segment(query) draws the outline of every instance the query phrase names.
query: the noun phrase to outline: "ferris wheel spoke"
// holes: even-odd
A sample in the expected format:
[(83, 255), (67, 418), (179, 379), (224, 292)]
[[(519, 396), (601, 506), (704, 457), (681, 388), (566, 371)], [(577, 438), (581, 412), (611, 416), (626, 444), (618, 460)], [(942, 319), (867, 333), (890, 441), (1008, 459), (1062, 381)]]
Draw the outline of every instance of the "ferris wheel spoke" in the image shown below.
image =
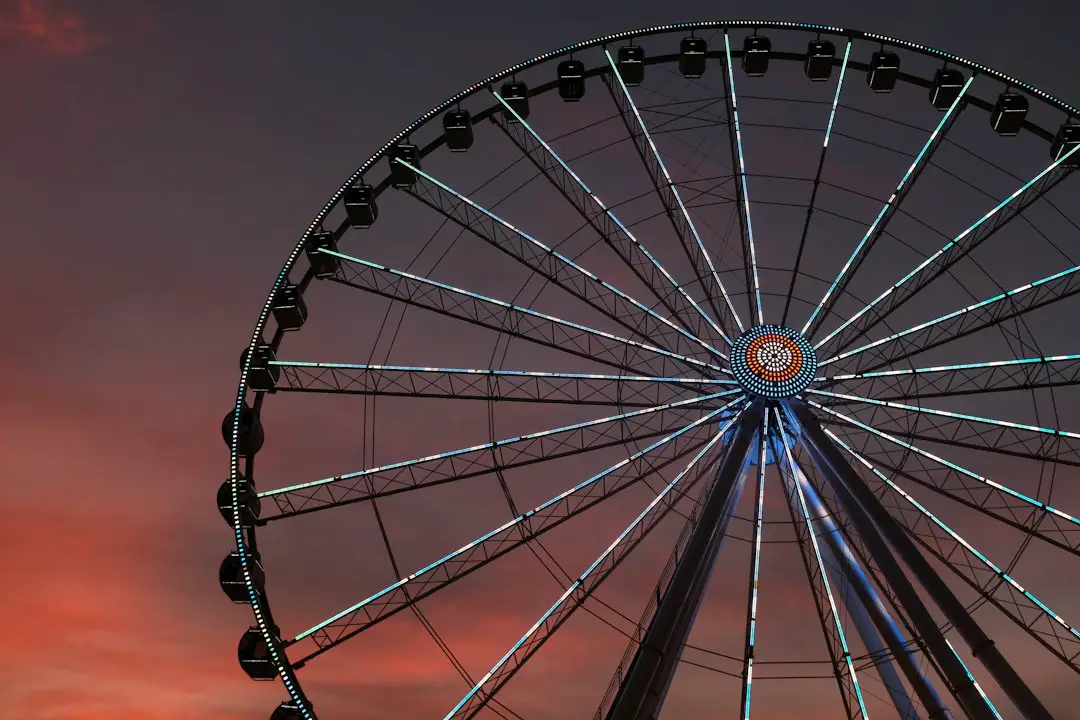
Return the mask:
[(631, 348), (662, 359), (659, 371), (646, 362), (646, 370), (653, 375), (674, 374), (668, 366), (673, 360), (682, 365), (691, 365), (706, 374), (727, 372), (725, 368), (645, 343), (632, 340), (520, 306), (409, 273), (332, 251), (323, 251), (345, 261), (337, 267), (334, 280), (350, 286), (507, 334), (633, 372), (628, 365)]
[[(806, 337), (811, 338), (829, 313), (837, 298), (842, 295), (850, 280), (872, 248), (884, 233), (889, 223), (911, 188), (916, 182), (924, 169), (931, 164), (931, 159), (955, 121), (966, 106), (966, 92), (975, 78), (971, 74), (959, 94), (944, 114), (880, 211), (841, 269), (838, 274), (817, 305), (801, 331)], [(835, 331), (814, 347), (818, 348), (830, 340)]]
[(746, 456), (757, 435), (764, 407), (752, 402), (743, 408), (744, 413), (724, 444), (723, 457), (708, 485), (698, 496), (658, 580), (598, 709), (593, 717), (614, 720), (656, 717), (661, 711), (685, 649), (689, 647), (688, 640), (724, 539), (744, 489), (748, 464)]
[(379, 498), (394, 494), (427, 488), (455, 481), (656, 437), (671, 432), (672, 426), (690, 421), (686, 414), (707, 411), (709, 402), (738, 395), (743, 391), (735, 389), (523, 435), (495, 441), (259, 493), (259, 499), (271, 498), (277, 506), (278, 514), (260, 517), (260, 525), (297, 515)]
[(786, 463), (785, 485), (790, 514), (817, 612), (848, 718), (858, 717), (868, 720), (869, 717), (836, 602), (832, 592), (827, 571), (804, 493), (798, 478), (798, 471), (790, 448), (790, 444), (779, 409), (773, 408), (777, 434), (774, 438), (774, 456), (780, 459), (776, 462), (783, 472)]
[(739, 181), (736, 185), (736, 191), (743, 243), (744, 266), (752, 320), (756, 316), (757, 324), (764, 324), (760, 283), (748, 192), (747, 171), (743, 149), (741, 128), (736, 93), (729, 36), (726, 31), (724, 35), (725, 49), (725, 58), (724, 69), (727, 76), (727, 91), (725, 95), (725, 103), (727, 111), (733, 169), (738, 173)]
[[(893, 472), (966, 506), (981, 512), (1023, 532), (1076, 555), (1080, 555), (1080, 519), (1055, 507), (1006, 486), (956, 463), (836, 410), (808, 400), (809, 405), (834, 418), (822, 417), (822, 423), (859, 428), (901, 449), (901, 460), (889, 466), (875, 457), (875, 462), (889, 472)], [(918, 463), (912, 471), (903, 469), (909, 460)]]
[[(790, 306), (799, 272), (819, 188), (821, 184), (821, 178), (826, 157), (839, 99), (843, 86), (852, 45), (850, 38), (846, 46), (822, 147), (807, 208), (791, 278), (785, 300), (781, 322), (781, 326), (786, 326)], [(809, 322), (802, 332), (805, 337), (812, 337), (806, 333)], [(727, 62), (730, 66), (730, 52)]]
[(759, 434), (758, 461), (758, 476), (751, 558), (750, 582), (748, 596), (746, 636), (744, 653), (740, 710), (742, 720), (750, 720), (752, 692), (753, 669), (756, 643), (758, 596), (763, 523), (766, 458), (769, 438), (769, 412), (763, 414)]
[(516, 122), (511, 122), (500, 112), (492, 117), (496, 124), (604, 241), (651, 292), (665, 309), (696, 338), (706, 338), (714, 333), (730, 345), (731, 340), (713, 318), (703, 309), (618, 218), (591, 190), (585, 183), (524, 118), (519, 115), (501, 96), (493, 92), (496, 98), (514, 118)]
[(869, 372), (826, 375), (815, 379), (826, 387), (838, 385), (853, 392), (859, 391), (882, 400), (894, 400), (957, 396), (961, 395), (1064, 387), (1080, 384), (1080, 355), (1048, 356)]
[[(741, 414), (741, 410), (725, 422), (682, 470), (674, 477), (636, 518), (619, 534), (611, 545), (580, 575), (542, 616), (476, 684), (446, 716), (444, 720), (473, 717), (569, 618), (673, 508), (676, 501), (688, 492), (678, 485), (716, 445)], [(719, 457), (713, 457), (704, 467), (714, 465)], [(667, 499), (678, 488), (676, 500)]]
[(1079, 147), (1073, 149), (1048, 166), (962, 232), (924, 260), (873, 300), (854, 314), (814, 346), (819, 349), (834, 341), (838, 345), (837, 351), (840, 355), (857, 340), (865, 335), (898, 308), (1004, 227), (1073, 172), (1075, 168), (1065, 166), (1066, 161)]
[[(853, 349), (842, 352), (819, 363), (819, 368), (841, 360), (856, 357), (854, 372), (874, 371), (983, 329), (991, 327), (1080, 293), (1080, 264), (967, 306)], [(874, 355), (865, 355), (872, 350)]]
[(420, 397), (450, 399), (469, 399), (630, 407), (653, 407), (699, 394), (704, 390), (737, 384), (734, 380), (687, 377), (667, 377), (547, 372), (518, 370), (450, 368), (286, 361), (269, 361), (268, 366), (280, 368), (282, 374), (273, 391)]
[(957, 660), (963, 668), (975, 688), (987, 707), (991, 712), (996, 720), (1004, 720), (997, 709), (961, 658), (952, 645), (950, 641), (946, 638), (945, 642), (953, 653)]
[(479, 238), (511, 257), (641, 338), (683, 355), (704, 351), (713, 356), (726, 359), (725, 355), (672, 321), (598, 276), (575, 261), (550, 247), (426, 172), (402, 160), (396, 160), (416, 175), (416, 185), (405, 192)]
[(612, 71), (602, 76), (618, 108), (627, 131), (635, 145), (682, 246), (688, 257), (717, 320), (729, 339), (742, 331), (744, 327), (693, 222), (676, 185), (670, 175), (642, 117), (609, 51), (604, 50)]
[(805, 403), (798, 402), (787, 405), (797, 421), (801, 438), (824, 474), (834, 486), (840, 503), (870, 547), (901, 602), (905, 607), (968, 713), (977, 718), (991, 717), (969, 674), (945, 643), (941, 629), (899, 564), (901, 559), (933, 603), (956, 629), (987, 670), (1025, 717), (1042, 719), (1051, 717), (1038, 698), (972, 616), (969, 611), (920, 551), (901, 524), (887, 511), (859, 473), (848, 462), (843, 452), (824, 432), (818, 420)]
[[(806, 458), (796, 458), (796, 476), (807, 499), (814, 508), (817, 520), (823, 529), (820, 535), (828, 543), (831, 559), (829, 566), (845, 583), (840, 587), (848, 589), (846, 603), (869, 614), (883, 641), (891, 654), (891, 661), (898, 663), (930, 717), (947, 717), (942, 701), (926, 673), (923, 662), (945, 683), (942, 671), (884, 576), (865, 541), (855, 530), (850, 516), (838, 512), (839, 503), (829, 484), (820, 477), (813, 462)], [(905, 695), (893, 699), (903, 718), (911, 700)], [(894, 677), (883, 676), (882, 680), (894, 691), (899, 691)], [(887, 658), (877, 664), (880, 671), (890, 666)], [(805, 452), (805, 447), (801, 444), (795, 447)], [(897, 624), (897, 620), (903, 628), (903, 634)], [(922, 653), (922, 663), (916, 653)], [(864, 643), (868, 639), (863, 632)]]
[[(809, 389), (807, 393), (836, 400), (843, 405), (852, 403), (875, 406), (886, 410), (878, 416), (879, 428), (913, 438), (922, 439), (954, 446), (1022, 457), (1037, 461), (1050, 461), (1066, 465), (1080, 466), (1080, 433), (953, 412), (854, 395)], [(905, 424), (912, 416), (916, 417), (914, 427)]]
[(829, 429), (825, 429), (826, 433), (857, 461), (870, 471), (883, 483), (876, 493), (881, 500), (891, 499), (892, 514), (905, 528), (913, 539), (950, 569), (984, 599), (995, 606), (1021, 628), (1076, 672), (1080, 673), (1080, 632), (1051, 609), (1004, 569), (996, 564), (903, 489), (898, 484)]
[(708, 441), (699, 439), (696, 431), (742, 400), (736, 400), (634, 453), (603, 471), (507, 522), (438, 560), (425, 566), (356, 604), (304, 631), (286, 643), (286, 647), (299, 646), (302, 656), (292, 664), (297, 667), (465, 576), (648, 477), (681, 458), (701, 448)]

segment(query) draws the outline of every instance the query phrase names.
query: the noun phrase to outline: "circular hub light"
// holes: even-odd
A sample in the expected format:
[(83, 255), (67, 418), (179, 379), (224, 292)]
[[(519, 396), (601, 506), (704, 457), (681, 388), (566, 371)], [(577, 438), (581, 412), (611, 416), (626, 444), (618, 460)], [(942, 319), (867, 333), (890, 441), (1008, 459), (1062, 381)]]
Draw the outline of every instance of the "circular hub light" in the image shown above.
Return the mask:
[(750, 328), (734, 342), (731, 357), (731, 366), (736, 379), (747, 391), (755, 395), (776, 399), (791, 397), (805, 389), (813, 380), (817, 367), (816, 355), (812, 346), (800, 333), (787, 328), (771, 325), (762, 325)]

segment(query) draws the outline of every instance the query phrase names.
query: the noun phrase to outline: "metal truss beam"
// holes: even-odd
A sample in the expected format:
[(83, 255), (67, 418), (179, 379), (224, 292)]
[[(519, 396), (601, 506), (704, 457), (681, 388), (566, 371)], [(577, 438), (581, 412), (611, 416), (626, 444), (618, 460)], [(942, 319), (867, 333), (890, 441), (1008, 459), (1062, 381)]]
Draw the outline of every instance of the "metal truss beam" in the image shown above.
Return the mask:
[(1021, 629), (1051, 652), (1075, 672), (1080, 673), (1080, 632), (1052, 610), (1006, 570), (996, 564), (901, 488), (888, 474), (865, 458), (829, 429), (825, 429), (826, 433), (856, 460), (873, 473), (880, 482), (873, 490), (882, 503), (925, 551), (937, 558), (981, 597), (1002, 612)]
[(652, 407), (700, 395), (702, 391), (732, 386), (737, 381), (687, 377), (670, 378), (624, 375), (607, 375), (507, 370), (440, 368), (330, 363), (275, 361), (270, 364), (281, 368), (281, 376), (274, 390), (280, 392), (303, 392), (528, 402), (633, 407)]
[(832, 344), (837, 345), (836, 353), (842, 353), (859, 338), (864, 336), (897, 309), (938, 277), (950, 270), (956, 263), (994, 235), (1072, 173), (1074, 169), (1062, 167), (1065, 157), (1054, 162), (973, 224), (921, 263), (815, 345), (817, 349)]
[(805, 217), (791, 278), (785, 300), (780, 326), (786, 326), (791, 303), (806, 243), (819, 189), (823, 170), (841, 91), (843, 87), (852, 45), (850, 38), (846, 45), (825, 135), (820, 153), (815, 175)]
[(287, 648), (296, 647), (301, 657), (292, 663), (297, 667), (401, 611), (561, 524), (654, 474), (681, 458), (702, 448), (708, 441), (700, 439), (702, 434), (713, 435), (715, 430), (710, 421), (717, 421), (725, 408), (720, 408), (631, 455), (616, 464), (496, 528), (444, 557), (421, 568), (391, 585), (299, 634), (285, 644)]
[(1080, 433), (958, 413), (888, 401), (826, 391), (808, 390), (811, 394), (833, 402), (830, 407), (847, 404), (874, 406), (875, 428), (909, 438), (1021, 457), (1040, 462), (1047, 461), (1080, 467)]
[(736, 395), (741, 391), (728, 392), (620, 414), (467, 447), (259, 493), (259, 498), (274, 500), (278, 514), (261, 516), (260, 524), (297, 515), (374, 499), (491, 473), (503, 471), (591, 451), (654, 438), (669, 432), (709, 409), (707, 403)]
[[(657, 376), (679, 375), (688, 363), (704, 374), (725, 372), (720, 367), (647, 344), (616, 336), (612, 334), (428, 279), (335, 252), (331, 254), (343, 261), (332, 278), (343, 284), (450, 317), (615, 367), (632, 374), (647, 374)], [(641, 349), (647, 351), (648, 357), (636, 356)]]
[(617, 107), (626, 129), (636, 148), (675, 232), (694, 270), (708, 303), (729, 340), (741, 333), (744, 327), (719, 277), (715, 266), (702, 241), (674, 182), (667, 170), (642, 118), (608, 53), (608, 59), (613, 69), (602, 77)]
[(973, 333), (991, 327), (1080, 293), (1080, 265), (1064, 270), (964, 307), (853, 349), (841, 352), (821, 362), (819, 368), (847, 359), (846, 371), (856, 373), (874, 371)]
[[(569, 587), (540, 619), (446, 716), (446, 720), (474, 717), (512, 677), (597, 589), (671, 510), (689, 489), (679, 485), (714, 448), (729, 428), (740, 418), (737, 414), (717, 429), (712, 438), (694, 457), (686, 467), (671, 480), (655, 498), (616, 539)], [(714, 465), (718, 457), (703, 463), (704, 469)], [(695, 482), (705, 473), (698, 472)], [(677, 495), (673, 501), (669, 495)]]
[[(960, 93), (944, 114), (935, 129), (931, 134), (868, 229), (803, 327), (801, 332), (806, 338), (811, 338), (828, 315), (836, 301), (842, 294), (872, 248), (884, 234), (888, 225), (912, 187), (930, 164), (933, 156), (957, 118), (967, 106), (966, 92), (975, 78), (971, 74)], [(827, 341), (828, 336), (821, 344)]]
[(581, 216), (586, 223), (615, 253), (639, 280), (646, 286), (668, 313), (695, 337), (730, 341), (716, 323), (631, 232), (570, 167), (525, 120), (517, 116), (517, 122), (510, 122), (502, 112), (492, 116), (491, 120)]
[(441, 215), (585, 303), (641, 339), (682, 355), (702, 353), (725, 359), (724, 354), (675, 323), (551, 247), (546, 245), (422, 170), (403, 162), (417, 177), (416, 185), (405, 192)]
[(810, 405), (823, 411), (821, 422), (833, 426), (838, 425), (858, 428), (883, 441), (878, 450), (862, 449), (862, 453), (879, 465), (885, 463), (908, 479), (1037, 538), (1076, 555), (1080, 555), (1080, 519), (1055, 507), (1006, 486), (949, 460), (835, 410), (810, 401)]
[(744, 272), (751, 319), (756, 318), (758, 324), (764, 324), (760, 285), (749, 198), (747, 176), (735, 85), (729, 35), (726, 31), (724, 35), (725, 51), (723, 69), (727, 79), (725, 98), (725, 106), (727, 115), (732, 168), (738, 175), (739, 181), (736, 186), (740, 226), (743, 248)]
[(873, 396), (875, 399), (888, 401), (960, 396), (964, 395), (1065, 387), (1080, 384), (1080, 355), (1060, 355), (912, 368), (860, 373), (841, 373), (817, 378), (821, 388), (840, 387), (843, 392)]

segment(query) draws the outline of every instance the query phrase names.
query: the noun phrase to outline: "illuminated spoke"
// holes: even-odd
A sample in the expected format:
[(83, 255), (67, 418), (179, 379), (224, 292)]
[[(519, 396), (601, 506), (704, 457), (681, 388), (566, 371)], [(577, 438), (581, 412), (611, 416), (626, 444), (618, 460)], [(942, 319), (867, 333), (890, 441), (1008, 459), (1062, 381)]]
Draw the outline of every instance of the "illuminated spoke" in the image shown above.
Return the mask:
[(735, 380), (686, 377), (666, 377), (569, 373), (511, 370), (444, 368), (334, 363), (271, 361), (267, 365), (281, 369), (281, 376), (274, 389), (281, 391), (397, 396), (577, 404), (582, 405), (617, 405), (623, 407), (653, 407), (698, 394), (702, 391), (735, 384)]
[(613, 320), (641, 338), (662, 343), (665, 348), (684, 354), (703, 350), (717, 357), (726, 359), (723, 353), (691, 334), (671, 320), (635, 299), (570, 258), (545, 244), (426, 172), (402, 160), (396, 160), (418, 176), (416, 186), (408, 193), (446, 217)]
[(751, 581), (749, 591), (747, 618), (747, 629), (742, 682), (741, 709), (743, 720), (750, 720), (752, 681), (756, 636), (758, 597), (763, 521), (765, 475), (769, 428), (769, 414), (765, 412), (759, 432), (760, 438), (758, 452), (758, 482), (752, 551)]
[[(785, 301), (781, 324), (786, 327), (787, 319), (802, 258), (815, 205), (817, 195), (821, 182), (821, 178), (840, 95), (844, 81), (852, 44), (850, 39), (846, 46), (822, 147), (809, 201), (790, 282)], [(731, 97), (734, 97), (732, 77), (731, 81), (732, 89)], [(806, 337), (806, 327), (801, 333)], [(727, 61), (730, 69), (730, 56)]]
[[(799, 477), (799, 472), (791, 452), (788, 438), (779, 409), (774, 408), (773, 412), (779, 437), (775, 452), (778, 456), (783, 453), (790, 475), (790, 484), (795, 491), (792, 500), (797, 499), (797, 506), (801, 515), (802, 524), (795, 523), (797, 534), (805, 534), (813, 551), (815, 562), (813, 568), (806, 562), (806, 569), (811, 587), (816, 590), (818, 579), (821, 583), (829, 610), (828, 618), (822, 611), (819, 598), (815, 596), (823, 629), (828, 640), (834, 633), (839, 644), (839, 657), (830, 643), (829, 648), (845, 700), (845, 706), (850, 706), (850, 698), (854, 698), (859, 708), (859, 716), (867, 720), (869, 717), (838, 609), (829, 583), (828, 574)], [(792, 502), (792, 514), (794, 522), (796, 504)], [(846, 674), (841, 673), (841, 661), (846, 669)], [(805, 547), (802, 540), (799, 547)], [(778, 461), (778, 467), (784, 465)]]
[(1074, 170), (1062, 166), (1080, 147), (1079, 145), (1068, 152), (1018, 189), (957, 236), (927, 258), (816, 344), (816, 350), (836, 339), (841, 353), (905, 302), (912, 297), (1016, 217)]
[(262, 517), (263, 523), (305, 513), (359, 502), (549, 460), (654, 437), (669, 432), (673, 425), (690, 421), (686, 414), (707, 411), (709, 401), (732, 397), (742, 391), (730, 390), (625, 413), (495, 441), (259, 493), (259, 498), (271, 498), (277, 506), (278, 514)]
[[(604, 79), (619, 109), (628, 132), (633, 140), (648, 170), (657, 193), (692, 264), (721, 326), (727, 328), (726, 338), (731, 342), (730, 337), (736, 334), (735, 327), (741, 332), (744, 327), (705, 247), (676, 186), (667, 169), (642, 117), (609, 52), (604, 50), (612, 71)], [(727, 305), (720, 303), (716, 293), (717, 289)]]
[[(930, 164), (931, 158), (955, 120), (966, 106), (965, 95), (974, 78), (973, 74), (967, 80), (960, 93), (947, 110), (903, 176), (893, 192), (865, 233), (814, 310), (801, 331), (804, 336), (811, 337), (828, 314), (837, 297), (841, 295), (857, 269), (878, 239), (884, 234), (889, 222), (924, 168)], [(830, 335), (814, 347), (818, 348), (834, 335)]]
[(1080, 264), (980, 301), (850, 350), (845, 351), (819, 363), (821, 367), (875, 350), (873, 358), (866, 355), (856, 360), (855, 372), (873, 371), (962, 337), (1069, 297), (1080, 291)]
[(288, 642), (285, 646), (303, 646), (303, 656), (293, 665), (301, 664), (358, 634), (527, 542), (638, 482), (705, 444), (694, 431), (720, 418), (724, 411), (741, 402), (741, 398), (711, 412), (677, 431), (628, 456), (614, 465), (503, 524), (442, 558), (423, 567), (354, 605), (302, 632)]
[[(559, 318), (525, 307), (499, 300), (433, 280), (333, 251), (322, 251), (345, 261), (337, 268), (335, 279), (347, 285), (430, 310), (474, 324), (625, 369), (630, 348), (692, 365), (707, 374), (727, 372), (724, 368), (654, 346)], [(663, 370), (659, 374), (672, 374)]]
[[(941, 671), (879, 567), (864, 537), (855, 531), (851, 517), (837, 512), (839, 505), (832, 485), (820, 477), (813, 462), (806, 459), (796, 459), (797, 477), (822, 529), (820, 536), (837, 545), (831, 555), (832, 565), (846, 581), (842, 587), (849, 589), (858, 579), (853, 573), (865, 573), (872, 585), (863, 578), (863, 585), (867, 595), (864, 607), (880, 614), (876, 625), (884, 642), (929, 713), (945, 707), (926, 674), (930, 668), (945, 682)], [(910, 706), (910, 700), (905, 694), (896, 707)], [(878, 664), (879, 671), (890, 666)], [(921, 652), (922, 662), (917, 657)], [(942, 712), (940, 717), (948, 717)], [(897, 623), (903, 627), (903, 633)]]
[(498, 93), (492, 92), (495, 97), (512, 116), (516, 122), (510, 122), (502, 115), (498, 125), (519, 149), (567, 200), (593, 229), (613, 250), (642, 283), (648, 287), (673, 318), (684, 324), (695, 338), (702, 338), (707, 331), (700, 321), (704, 322), (713, 332), (729, 344), (731, 340), (717, 323), (689, 294), (631, 232), (539, 134)]
[(997, 720), (1003, 720), (1002, 717), (988, 697), (985, 692), (963, 662), (959, 655), (955, 650), (947, 638), (945, 641), (960, 663), (968, 677), (979, 694)]
[(878, 491), (879, 498), (888, 493), (893, 499), (902, 498), (893, 505), (898, 509), (893, 514), (921, 546), (936, 557), (984, 598), (993, 604), (1030, 635), (1076, 671), (1080, 673), (1080, 632), (1047, 606), (1001, 567), (992, 561), (904, 490), (894, 481), (830, 430), (825, 428), (826, 433), (855, 459), (884, 483), (885, 492)]
[[(625, 528), (608, 548), (579, 576), (541, 617), (477, 683), (443, 719), (472, 718), (528, 660), (542, 645), (604, 581), (673, 507), (676, 500), (667, 499), (679, 484), (712, 449), (742, 413), (740, 412), (724, 423), (714, 436), (630, 524)], [(720, 459), (715, 455), (703, 469)]]
[(895, 400), (902, 399), (944, 397), (972, 394), (1062, 387), (1080, 384), (1080, 354), (1036, 357), (857, 373), (844, 373), (819, 377), (814, 380), (827, 386), (840, 385), (846, 389), (873, 395), (879, 399)]
[(727, 101), (729, 117), (729, 129), (734, 135), (737, 159), (737, 171), (740, 181), (737, 185), (740, 215), (744, 231), (744, 263), (749, 260), (747, 268), (747, 288), (751, 296), (751, 314), (756, 315), (758, 325), (764, 324), (760, 283), (748, 192), (746, 166), (743, 148), (729, 37), (726, 31), (724, 35), (727, 79), (728, 83)]
[[(879, 427), (916, 439), (923, 439), (951, 445), (1029, 458), (1038, 461), (1046, 460), (1080, 467), (1080, 433), (965, 414), (846, 394), (815, 390), (807, 390), (812, 394), (849, 403), (859, 403), (888, 409), (877, 422), (888, 424)], [(905, 424), (910, 413), (916, 416), (915, 426), (911, 429)]]
[[(841, 425), (857, 427), (902, 449), (900, 462), (885, 468), (930, 489), (1044, 541), (1080, 556), (1080, 519), (1057, 508), (1004, 485), (841, 412), (809, 400), (809, 405), (840, 421)], [(909, 460), (917, 461), (916, 470), (902, 470)], [(822, 422), (833, 422), (823, 416)]]

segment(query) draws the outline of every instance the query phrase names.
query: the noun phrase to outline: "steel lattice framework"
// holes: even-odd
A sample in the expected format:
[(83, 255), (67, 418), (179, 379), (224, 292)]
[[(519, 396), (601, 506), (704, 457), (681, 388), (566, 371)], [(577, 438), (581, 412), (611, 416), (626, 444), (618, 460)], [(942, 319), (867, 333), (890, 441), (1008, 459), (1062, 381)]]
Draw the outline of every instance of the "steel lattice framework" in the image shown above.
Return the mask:
[[(1074, 296), (1080, 291), (1079, 228), (1055, 202), (1080, 164), (1079, 110), (1023, 82), (951, 54), (879, 35), (808, 23), (706, 22), (668, 25), (609, 35), (538, 56), (470, 86), (413, 122), (359, 167), (319, 212), (277, 276), (243, 356), (237, 402), (222, 425), (232, 462), (217, 503), (235, 533), (236, 549), (221, 567), (221, 585), (232, 600), (250, 605), (256, 622), (239, 643), (240, 664), (253, 679), (281, 679), (289, 695), (273, 719), (317, 717), (297, 677), (302, 667), (404, 611), (420, 620), (467, 687), (443, 718), (521, 717), (499, 693), (579, 609), (623, 633), (629, 640), (593, 716), (598, 720), (646, 720), (659, 716), (677, 670), (699, 652), (728, 659), (742, 690), (729, 708), (748, 720), (770, 664), (761, 651), (773, 522), (788, 528), (824, 644), (829, 679), (845, 717), (866, 719), (886, 708), (898, 718), (1052, 718), (1029, 665), (1013, 664), (999, 628), (1023, 637), (1080, 692), (1080, 628), (1022, 580), (1021, 558), (1053, 547), (1070, 562), (1080, 553), (1080, 507), (1053, 487), (1080, 466), (1080, 419), (1068, 415), (1080, 377)], [(348, 505), (372, 508), (396, 581), (298, 631), (280, 627), (271, 610), (257, 536)], [(473, 572), (524, 556), (524, 546), (565, 589), (486, 672), (471, 675), (421, 608)], [(309, 403), (313, 396), (339, 396), (363, 427), (362, 469), (256, 489), (255, 458), (262, 448), (264, 405), (271, 395)], [(426, 565), (402, 567), (379, 507), (466, 483), (496, 485), (510, 512), (457, 550), (435, 549)], [(285, 338), (308, 321), (306, 297), (315, 286), (386, 309), (381, 324), (337, 325), (334, 342), (359, 332), (368, 362), (280, 358)], [(738, 656), (695, 646), (690, 635), (726, 539), (735, 537), (749, 552), (744, 635)], [(462, 407), (486, 407), (487, 439), (458, 448), (376, 463), (375, 406), (398, 402), (411, 426), (466, 417)], [(636, 620), (606, 602), (597, 590), (665, 520), (683, 523)], [(642, 493), (651, 498), (581, 571), (566, 571), (546, 544), (577, 518)], [(815, 127), (754, 118), (774, 97), (753, 94), (745, 77), (765, 76), (769, 61), (799, 65), (822, 97), (787, 99), (815, 113)], [(746, 141), (757, 127), (816, 133), (805, 177), (757, 171), (765, 145)], [(902, 172), (872, 191), (836, 182), (837, 144), (888, 150), (904, 158)], [(988, 113), (997, 132), (1049, 150), (1013, 173), (960, 142), (973, 116)], [(901, 86), (930, 91), (932, 122), (900, 120), (847, 99), (858, 76), (879, 94)], [(944, 221), (915, 209), (933, 175), (975, 190), (977, 213)], [(601, 97), (606, 120), (563, 133), (554, 108), (573, 108), (588, 87)], [(862, 117), (922, 132), (900, 150), (866, 138), (851, 128)], [(391, 364), (390, 350), (468, 357), (483, 337), (491, 354), (476, 364)], [(974, 157), (1007, 175), (992, 193), (950, 169), (950, 157)], [(512, 411), (563, 412), (564, 421), (529, 431), (499, 429)], [(462, 174), (443, 156), (477, 154), (474, 142), (511, 164)], [(524, 475), (554, 483), (560, 490), (538, 504), (523, 505), (512, 479)], [(644, 81), (672, 65), (697, 98), (680, 101)], [(623, 175), (638, 174), (643, 192), (606, 204), (594, 187), (620, 187)], [(440, 224), (413, 257), (402, 250), (419, 216)], [(797, 209), (780, 251), (769, 210)], [(630, 164), (600, 163), (593, 156), (624, 141)], [(574, 143), (600, 126), (612, 141), (581, 153)], [(445, 260), (457, 243), (486, 253), (457, 267)], [(1032, 257), (1013, 262), (1025, 275), (994, 259), (1021, 242)], [(433, 319), (414, 339), (398, 340), (407, 316)], [(808, 200), (798, 205), (769, 189), (797, 181)], [(458, 233), (433, 263), (428, 248), (447, 233)], [(513, 203), (529, 187), (551, 205)], [(559, 243), (548, 238), (561, 221), (575, 230)], [(717, 94), (703, 94), (706, 67), (718, 81)], [(698, 171), (706, 160), (722, 167), (719, 176)], [(766, 511), (779, 501), (787, 507), (780, 521)], [(708, 221), (726, 212), (727, 232)], [(1003, 552), (996, 532), (1016, 543)], [(645, 40), (669, 51), (644, 52)]]

